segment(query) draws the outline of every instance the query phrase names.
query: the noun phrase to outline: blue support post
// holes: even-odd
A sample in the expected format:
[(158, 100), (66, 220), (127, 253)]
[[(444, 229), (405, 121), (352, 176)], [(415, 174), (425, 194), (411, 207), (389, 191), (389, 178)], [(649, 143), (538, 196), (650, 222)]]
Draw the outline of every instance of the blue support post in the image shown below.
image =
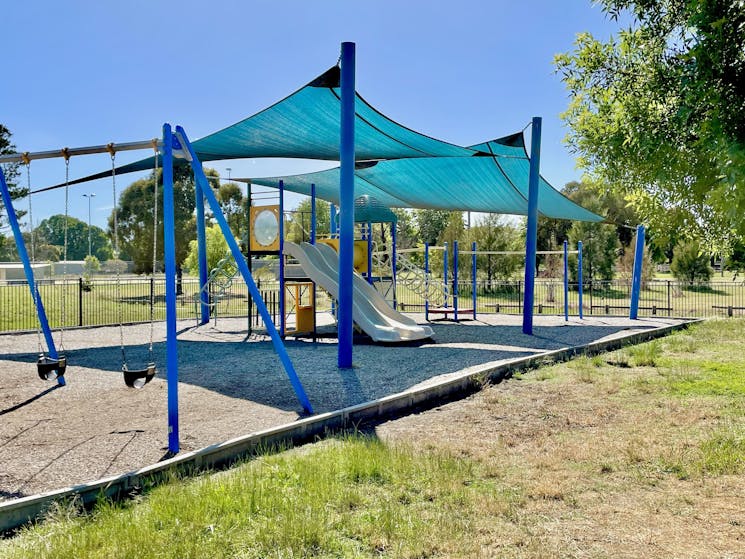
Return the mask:
[(173, 186), (173, 157), (174, 139), (170, 125), (166, 123), (163, 127), (163, 213), (164, 235), (164, 258), (165, 276), (166, 316), (167, 385), (168, 391), (167, 399), (168, 411), (168, 444), (169, 452), (175, 454), (179, 452), (179, 419), (178, 396), (178, 362), (176, 320), (176, 269), (175, 246), (175, 228)]
[(579, 241), (577, 246), (578, 250), (578, 292), (579, 318), (583, 320), (583, 246), (582, 241)]
[(394, 310), (397, 309), (397, 296), (396, 292), (397, 280), (397, 248), (396, 250), (397, 235), (396, 231), (397, 223), (392, 221), (391, 225), (392, 241), (392, 266), (393, 300), (393, 306)]
[[(40, 326), (46, 342), (48, 356), (53, 359), (59, 359), (59, 355), (56, 349), (43, 303), (35, 281), (35, 279), (22, 234), (12, 202), (10, 194), (4, 174), (0, 166), (0, 192), (14, 237), (19, 256), (22, 262), (26, 278), (32, 297), (36, 303), (36, 310)], [(57, 376), (57, 382), (59, 386), (65, 386), (64, 376)]]
[(373, 276), (372, 253), (372, 225), (369, 221), (367, 224), (367, 271), (368, 269), (367, 275), (368, 283), (373, 284)]
[[(221, 229), (251, 295), (263, 320), (274, 347), (281, 361), (298, 398), (304, 410), (308, 413), (313, 413), (313, 409), (293, 366), (288, 354), (263, 300), (256, 286), (245, 259), (241, 258), (240, 248), (231, 231), (218, 202), (213, 192), (205, 187), (204, 192), (214, 217)], [(182, 127), (178, 126), (176, 132), (180, 138), (184, 147), (189, 153), (191, 157), (191, 163), (196, 182), (200, 182), (204, 186), (209, 185), (201, 165)]]
[(643, 255), (645, 240), (645, 229), (643, 225), (639, 225), (637, 229), (635, 253), (632, 282), (632, 286), (629, 319), (638, 319), (638, 312), (641, 284), (641, 279), (643, 263)]
[(340, 213), (339, 274), (338, 344), (338, 368), (352, 368), (353, 338), (353, 280), (354, 230), (355, 130), (355, 55), (356, 45), (350, 41), (341, 44), (341, 78), (340, 87), (341, 91), (340, 176)]
[(448, 277), (448, 246), (446, 241), (443, 246), (443, 280), (444, 302), (444, 306), (446, 309), (449, 305), (450, 299), (449, 300)]
[(477, 249), (477, 245), (475, 241), (471, 245), (472, 257), (472, 293), (473, 315), (473, 320), (477, 320), (477, 255), (476, 253)]
[(456, 322), (458, 322), (458, 241), (454, 239), (453, 246), (453, 298), (454, 320)]
[(285, 270), (284, 251), (284, 205), (283, 201), (284, 185), (283, 180), (279, 180), (278, 188), (279, 192), (279, 221), (278, 225), (279, 255), (279, 302), (280, 324), (280, 336), (284, 338), (286, 329), (286, 317), (285, 313), (286, 309)]
[(425, 280), (425, 320), (428, 321), (429, 307), (429, 303), (428, 299), (429, 295), (429, 244), (425, 242), (424, 262)]
[(208, 278), (207, 259), (204, 202), (204, 196), (200, 185), (195, 185), (196, 201), (196, 223), (198, 250), (198, 263), (200, 294), (200, 303), (201, 313), (200, 324), (204, 324), (208, 323), (210, 319), (209, 304), (209, 294), (206, 289)]
[(564, 297), (564, 309), (565, 321), (568, 321), (569, 314), (568, 293), (569, 295), (568, 282), (568, 241), (564, 239), (563, 246), (563, 275)]
[(532, 122), (528, 204), (525, 271), (525, 291), (523, 309), (523, 334), (533, 335), (533, 316), (536, 263), (538, 212), (538, 201), (540, 170), (540, 151), (542, 118), (533, 116)]
[(316, 244), (316, 187), (313, 182), (311, 185), (311, 219), (310, 240), (310, 244)]

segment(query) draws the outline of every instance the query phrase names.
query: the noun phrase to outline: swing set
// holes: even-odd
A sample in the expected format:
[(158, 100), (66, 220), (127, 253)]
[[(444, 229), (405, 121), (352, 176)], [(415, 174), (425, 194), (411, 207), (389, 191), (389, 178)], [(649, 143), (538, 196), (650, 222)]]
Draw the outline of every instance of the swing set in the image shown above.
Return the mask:
[[(64, 258), (66, 263), (68, 243), (67, 232), (70, 157), (79, 155), (109, 153), (111, 160), (111, 177), (114, 206), (113, 230), (114, 258), (118, 258), (120, 253), (117, 210), (116, 155), (117, 151), (154, 149), (154, 195), (153, 222), (154, 232), (158, 227), (158, 184), (159, 156), (162, 160), (164, 246), (166, 286), (166, 376), (168, 391), (168, 447), (171, 454), (179, 453), (178, 370), (176, 319), (175, 231), (173, 189), (173, 157), (185, 159), (191, 166), (196, 186), (197, 231), (200, 267), (206, 263), (205, 223), (204, 200), (208, 202), (214, 218), (222, 230), (235, 261), (262, 318), (275, 349), (305, 413), (312, 414), (313, 409), (237, 243), (204, 174), (202, 166), (183, 129), (179, 127), (173, 132), (169, 124), (164, 124), (163, 139), (119, 144), (110, 143), (105, 145), (31, 153), (27, 152), (0, 156), (0, 163), (13, 162), (25, 164), (28, 190), (29, 226), (33, 230), (31, 196), (31, 160), (61, 157), (65, 159), (65, 193), (65, 217)], [(61, 322), (58, 335), (59, 343), (55, 343), (33, 269), (36, 253), (34, 236), (31, 234), (31, 259), (29, 257), (4, 174), (0, 167), (0, 196), (3, 200), (38, 318), (37, 329), (39, 356), (37, 363), (38, 376), (44, 380), (56, 380), (59, 386), (65, 386), (68, 361), (64, 348), (64, 332), (67, 325), (65, 289), (61, 299)], [(121, 355), (121, 370), (126, 387), (140, 390), (158, 374), (154, 355), (154, 293), (151, 292), (150, 334), (147, 364), (142, 368), (130, 369), (126, 351), (121, 298), (121, 271), (116, 269), (116, 296), (118, 303), (119, 342)], [(153, 271), (157, 256), (157, 233), (153, 237)], [(200, 269), (200, 281), (208, 275)], [(42, 342), (42, 334), (46, 345), (45, 351)]]

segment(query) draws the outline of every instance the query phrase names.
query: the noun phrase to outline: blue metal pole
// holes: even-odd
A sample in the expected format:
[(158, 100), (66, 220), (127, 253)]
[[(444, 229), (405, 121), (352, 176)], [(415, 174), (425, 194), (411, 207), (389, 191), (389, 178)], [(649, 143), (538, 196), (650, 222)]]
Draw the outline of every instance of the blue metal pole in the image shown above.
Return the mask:
[(458, 241), (454, 239), (453, 246), (453, 301), (454, 317), (454, 321), (458, 322)]
[(354, 194), (355, 148), (355, 75), (356, 67), (355, 55), (356, 45), (350, 41), (341, 44), (341, 122), (340, 145), (340, 195), (339, 290), (338, 329), (338, 368), (352, 368), (353, 338), (353, 269), (354, 239)]
[[(33, 270), (19, 225), (5, 177), (1, 167), (0, 168), (0, 191), (16, 244), (19, 256), (22, 262), (26, 278), (32, 297), (36, 302), (36, 310), (42, 332), (43, 332), (47, 347), (47, 351), (50, 358), (55, 359), (59, 359), (59, 355), (56, 349), (43, 303), (35, 281)], [(63, 386), (66, 384), (63, 376), (58, 376), (57, 381), (58, 385)]]
[(529, 187), (526, 244), (525, 277), (525, 292), (523, 308), (523, 334), (533, 335), (533, 316), (537, 242), (538, 206), (541, 132), (542, 118), (533, 116), (532, 122)]
[(283, 201), (284, 185), (283, 180), (279, 180), (278, 188), (279, 192), (279, 221), (278, 225), (279, 247), (279, 301), (280, 323), (280, 336), (284, 338), (286, 329), (286, 318), (285, 314), (286, 306), (285, 279), (285, 265), (283, 249), (284, 247), (284, 205)]
[(429, 298), (429, 244), (425, 242), (424, 262), (425, 280), (425, 320), (428, 321), (429, 305), (428, 296)]
[(477, 257), (476, 253), (477, 249), (477, 245), (475, 241), (474, 241), (471, 248), (472, 254), (472, 293), (473, 315), (473, 319), (476, 320), (477, 318)]
[(565, 321), (568, 321), (569, 312), (568, 297), (569, 290), (568, 289), (568, 241), (564, 239), (563, 246), (563, 274), (564, 296), (564, 309)]
[(450, 299), (449, 300), (448, 279), (448, 249), (447, 242), (444, 243), (443, 258), (443, 277), (444, 303), (444, 307), (448, 308)]
[(643, 265), (643, 255), (645, 240), (645, 229), (643, 225), (639, 225), (637, 229), (635, 253), (633, 270), (630, 312), (629, 319), (638, 319), (638, 310), (640, 294), (642, 269)]
[(373, 280), (372, 273), (373, 275), (372, 256), (372, 225), (369, 221), (367, 224), (367, 267), (368, 271), (367, 275), (368, 283), (373, 284)]
[(579, 302), (578, 300), (579, 308), (579, 318), (583, 320), (583, 245), (582, 241), (579, 241), (577, 246), (578, 250), (578, 290)]
[(397, 225), (396, 221), (391, 223), (392, 243), (392, 272), (393, 294), (393, 306), (394, 310), (397, 309), (397, 296), (396, 292), (397, 280), (397, 248), (396, 250), (397, 235), (396, 231)]
[(311, 185), (311, 220), (310, 241), (311, 245), (316, 243), (316, 187), (313, 182)]
[[(215, 219), (220, 227), (231, 251), (235, 258), (240, 272), (252, 296), (272, 341), (274, 348), (280, 359), (301, 404), (307, 413), (313, 413), (312, 407), (294, 368), (284, 345), (276, 329), (266, 306), (256, 286), (245, 259), (241, 258), (240, 248), (231, 231), (218, 202), (211, 190), (204, 189), (205, 196)], [(178, 126), (175, 131), (181, 138), (192, 159), (191, 163), (196, 182), (201, 182), (203, 186), (208, 184), (200, 163), (182, 127)]]
[(200, 292), (200, 299), (201, 315), (200, 324), (204, 324), (208, 323), (210, 318), (207, 285), (208, 278), (207, 259), (205, 223), (204, 200), (204, 195), (200, 186), (196, 185), (195, 189), (196, 195), (196, 221), (198, 252), (198, 264)]
[(179, 419), (178, 396), (178, 358), (176, 324), (176, 268), (175, 245), (175, 228), (173, 188), (173, 157), (174, 139), (170, 124), (166, 123), (163, 127), (163, 212), (164, 234), (164, 261), (165, 273), (166, 317), (167, 384), (168, 392), (167, 400), (168, 408), (168, 446), (170, 453), (179, 453)]

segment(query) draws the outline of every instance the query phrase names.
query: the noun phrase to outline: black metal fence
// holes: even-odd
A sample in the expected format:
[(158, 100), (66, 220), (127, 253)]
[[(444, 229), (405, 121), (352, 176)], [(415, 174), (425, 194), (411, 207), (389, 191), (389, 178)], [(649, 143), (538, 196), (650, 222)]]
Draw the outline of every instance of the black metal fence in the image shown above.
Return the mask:
[[(149, 321), (152, 313), (155, 320), (165, 320), (165, 283), (163, 278), (127, 278), (118, 283), (113, 279), (40, 280), (39, 289), (51, 327), (106, 325)], [(707, 285), (688, 284), (675, 281), (651, 281), (644, 285), (640, 295), (639, 316), (707, 317), (714, 316), (736, 316), (745, 313), (745, 282), (713, 282)], [(0, 331), (17, 331), (36, 329), (37, 320), (32, 298), (26, 282), (0, 282)], [(617, 280), (605, 282), (586, 282), (583, 286), (583, 310), (586, 315), (628, 315), (631, 288), (630, 281)], [(480, 282), (476, 284), (476, 313), (498, 313), (521, 314), (525, 287), (522, 281)], [(222, 294), (210, 294), (210, 310), (213, 317), (238, 317), (250, 315), (252, 324), (260, 324), (256, 306), (250, 299), (246, 285), (242, 282), (236, 282)], [(560, 316), (564, 313), (564, 284), (558, 280), (537, 280), (535, 287), (535, 313)], [(177, 315), (179, 319), (196, 319), (199, 287), (197, 278), (184, 278), (179, 285), (177, 300)], [(257, 284), (270, 313), (276, 323), (279, 313), (279, 282), (258, 280)], [(403, 286), (397, 288), (398, 309), (408, 312), (423, 312), (424, 298)], [(473, 309), (473, 284), (459, 281), (457, 293), (459, 309)], [(570, 284), (567, 301), (570, 314), (576, 316), (579, 310), (578, 284)], [(318, 306), (322, 309), (330, 309), (330, 298), (322, 296), (319, 288)], [(455, 291), (452, 285), (447, 302), (452, 307)], [(288, 301), (287, 312), (291, 312), (292, 301)]]

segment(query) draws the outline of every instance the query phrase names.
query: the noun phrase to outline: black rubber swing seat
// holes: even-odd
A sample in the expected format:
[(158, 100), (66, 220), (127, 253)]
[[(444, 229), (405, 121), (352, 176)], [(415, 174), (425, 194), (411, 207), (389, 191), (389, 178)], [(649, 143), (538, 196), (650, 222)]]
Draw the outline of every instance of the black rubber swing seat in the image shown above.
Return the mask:
[(138, 389), (142, 388), (153, 379), (157, 372), (155, 363), (149, 363), (145, 369), (129, 370), (126, 365), (123, 365), (122, 370), (125, 383), (128, 387)]
[(37, 364), (37, 368), (38, 376), (43, 380), (54, 380), (65, 375), (66, 367), (66, 358), (62, 356), (56, 359), (40, 354)]

